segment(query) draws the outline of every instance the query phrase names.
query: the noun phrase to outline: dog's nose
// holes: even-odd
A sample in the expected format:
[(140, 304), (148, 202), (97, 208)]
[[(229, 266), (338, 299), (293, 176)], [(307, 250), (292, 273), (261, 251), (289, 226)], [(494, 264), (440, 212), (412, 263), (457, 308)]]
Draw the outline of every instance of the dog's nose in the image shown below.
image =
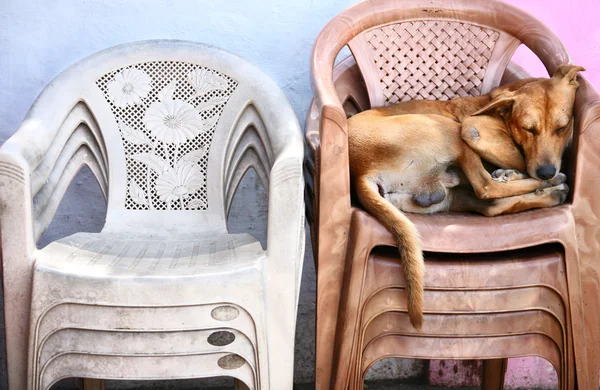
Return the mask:
[(546, 164), (537, 168), (536, 173), (539, 179), (546, 180), (552, 179), (556, 174), (556, 169), (554, 165), (550, 164)]

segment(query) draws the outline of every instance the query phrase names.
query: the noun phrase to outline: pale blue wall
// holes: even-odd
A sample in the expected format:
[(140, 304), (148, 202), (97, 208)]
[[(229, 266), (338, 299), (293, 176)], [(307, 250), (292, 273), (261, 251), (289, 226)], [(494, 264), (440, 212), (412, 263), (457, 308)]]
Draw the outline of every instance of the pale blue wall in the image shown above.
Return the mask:
[(74, 62), (101, 49), (131, 41), (160, 38), (183, 39), (207, 43), (232, 51), (257, 65), (273, 78), (286, 92), (302, 122), (311, 97), (309, 78), (309, 60), (313, 42), (321, 29), (330, 19), (356, 0), (234, 0), (208, 1), (174, 0), (0, 0), (0, 141), (12, 134), (43, 87), (54, 77)]

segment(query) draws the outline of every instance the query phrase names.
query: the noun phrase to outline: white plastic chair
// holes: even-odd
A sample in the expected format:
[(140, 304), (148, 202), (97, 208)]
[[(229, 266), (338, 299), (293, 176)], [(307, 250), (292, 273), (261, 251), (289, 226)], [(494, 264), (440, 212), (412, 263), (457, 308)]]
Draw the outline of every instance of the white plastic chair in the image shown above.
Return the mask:
[[(166, 379), (228, 376), (236, 378), (240, 387), (277, 390), (292, 389), (295, 322), (304, 249), (303, 142), (298, 121), (284, 94), (265, 74), (235, 55), (205, 45), (179, 41), (147, 41), (112, 48), (90, 56), (58, 76), (40, 95), (19, 130), (0, 148), (0, 170), (1, 230), (9, 390), (46, 389), (64, 377), (115, 379)], [(36, 243), (48, 226), (71, 180), (84, 164), (94, 173), (107, 199), (107, 218), (102, 233), (77, 233), (36, 250)], [(256, 171), (269, 197), (267, 251), (249, 234), (230, 235), (226, 229), (226, 219), (237, 185), (250, 167)]]

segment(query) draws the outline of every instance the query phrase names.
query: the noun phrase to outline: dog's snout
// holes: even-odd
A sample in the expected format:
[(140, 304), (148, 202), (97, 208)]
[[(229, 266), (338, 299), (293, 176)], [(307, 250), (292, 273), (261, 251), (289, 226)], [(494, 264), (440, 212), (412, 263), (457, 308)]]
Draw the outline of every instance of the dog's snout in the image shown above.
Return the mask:
[(539, 179), (545, 180), (549, 180), (553, 178), (556, 174), (556, 169), (554, 165), (552, 164), (546, 164), (537, 168), (536, 173)]

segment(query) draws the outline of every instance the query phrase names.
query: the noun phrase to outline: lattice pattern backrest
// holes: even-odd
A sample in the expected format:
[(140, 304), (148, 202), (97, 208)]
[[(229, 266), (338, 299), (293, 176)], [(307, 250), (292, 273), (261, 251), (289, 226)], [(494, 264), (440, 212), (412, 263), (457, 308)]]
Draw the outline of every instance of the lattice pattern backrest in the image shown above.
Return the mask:
[(229, 77), (214, 70), (190, 63), (169, 61), (154, 61), (131, 65), (108, 73), (96, 81), (97, 86), (102, 90), (118, 124), (126, 157), (127, 192), (124, 207), (133, 210), (206, 210), (208, 206), (206, 177), (208, 157), (215, 129), (225, 105), (238, 83)]
[(399, 23), (375, 28), (364, 32), (368, 50), (372, 50), (372, 58), (379, 72), (378, 76), (386, 104), (392, 104), (400, 101), (416, 99), (429, 99), (446, 100), (461, 96), (479, 96), (486, 69), (500, 34), (496, 31), (464, 23), (436, 20), (426, 20)]

